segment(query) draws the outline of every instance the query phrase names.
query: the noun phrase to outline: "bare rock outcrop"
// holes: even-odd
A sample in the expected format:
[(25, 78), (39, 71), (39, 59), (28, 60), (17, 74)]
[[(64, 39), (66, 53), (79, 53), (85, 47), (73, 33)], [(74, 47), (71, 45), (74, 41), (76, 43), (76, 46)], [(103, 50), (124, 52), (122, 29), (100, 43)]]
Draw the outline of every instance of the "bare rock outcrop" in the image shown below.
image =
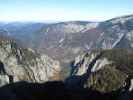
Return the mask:
[(46, 55), (44, 54), (40, 54), (29, 48), (23, 48), (17, 44), (14, 40), (10, 39), (1, 39), (0, 42), (0, 63), (1, 61), (0, 68), (0, 83), (1, 85), (11, 82), (22, 81), (37, 82), (41, 83), (47, 81), (54, 80), (58, 80), (60, 76), (60, 74), (59, 76), (61, 70), (59, 62), (52, 59)]

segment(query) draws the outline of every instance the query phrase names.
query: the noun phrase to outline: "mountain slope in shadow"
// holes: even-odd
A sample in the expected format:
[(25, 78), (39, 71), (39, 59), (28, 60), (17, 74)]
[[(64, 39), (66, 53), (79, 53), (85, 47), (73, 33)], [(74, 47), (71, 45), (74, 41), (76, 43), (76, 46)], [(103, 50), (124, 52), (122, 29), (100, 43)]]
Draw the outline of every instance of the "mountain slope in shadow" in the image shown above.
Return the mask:
[(88, 89), (74, 89), (67, 87), (64, 83), (59, 81), (54, 81), (56, 82), (48, 82), (43, 84), (33, 83), (22, 82), (14, 83), (9, 85), (3, 86), (5, 87), (0, 88), (0, 98), (3, 100), (89, 100), (98, 100), (100, 98), (104, 100), (110, 100), (107, 95), (105, 97), (105, 95), (101, 93), (96, 91), (92, 91)]
[[(132, 91), (131, 93), (124, 91), (121, 90), (123, 89), (118, 89), (117, 91), (113, 91), (109, 93), (101, 93), (97, 91), (85, 88), (71, 88), (62, 82), (60, 81), (55, 81), (53, 82), (47, 82), (43, 84), (35, 83), (19, 82), (7, 85), (0, 88), (0, 99), (3, 100), (132, 100)], [(126, 98), (126, 99), (120, 98), (123, 96), (127, 97)]]

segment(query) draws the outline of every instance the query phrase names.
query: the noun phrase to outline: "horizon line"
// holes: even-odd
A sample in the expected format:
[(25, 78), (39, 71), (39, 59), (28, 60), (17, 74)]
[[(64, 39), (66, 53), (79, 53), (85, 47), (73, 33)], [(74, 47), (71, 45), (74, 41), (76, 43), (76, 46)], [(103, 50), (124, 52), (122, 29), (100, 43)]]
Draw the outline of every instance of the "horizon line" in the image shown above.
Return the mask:
[(133, 14), (127, 14), (123, 15), (117, 16), (110, 18), (108, 18), (104, 20), (96, 20), (98, 19), (92, 20), (2, 20), (0, 19), (1, 24), (2, 23), (6, 23), (19, 22), (20, 22), (24, 23), (22, 22), (26, 23), (25, 22), (29, 23), (27, 22), (32, 23), (32, 22), (35, 23), (55, 23), (68, 22), (79, 22), (77, 21), (86, 22), (102, 22), (110, 20), (116, 18), (124, 17), (128, 16), (132, 16)]

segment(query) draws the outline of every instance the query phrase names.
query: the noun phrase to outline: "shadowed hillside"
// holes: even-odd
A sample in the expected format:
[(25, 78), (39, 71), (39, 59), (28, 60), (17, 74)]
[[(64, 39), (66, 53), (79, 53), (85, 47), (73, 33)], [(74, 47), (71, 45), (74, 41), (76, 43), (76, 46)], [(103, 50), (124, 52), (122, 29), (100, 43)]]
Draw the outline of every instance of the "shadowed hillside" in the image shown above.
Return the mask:
[[(43, 84), (35, 83), (19, 82), (7, 85), (4, 86), (0, 88), (0, 96), (1, 100), (132, 100), (133, 96), (132, 92), (129, 92), (125, 89), (127, 88), (121, 88), (115, 91), (110, 92), (106, 93), (99, 92), (91, 89), (92, 88), (71, 88), (62, 82), (60, 81), (56, 81), (52, 82), (47, 82)], [(127, 99), (124, 99), (125, 98)]]
[(116, 91), (104, 94), (97, 91), (96, 91), (89, 89), (79, 88), (81, 89), (70, 88), (62, 82), (54, 81), (56, 82), (48, 82), (43, 84), (33, 83), (22, 82), (14, 83), (9, 85), (3, 86), (5, 87), (0, 88), (0, 98), (3, 100), (117, 100), (117, 96), (120, 94), (119, 91)]

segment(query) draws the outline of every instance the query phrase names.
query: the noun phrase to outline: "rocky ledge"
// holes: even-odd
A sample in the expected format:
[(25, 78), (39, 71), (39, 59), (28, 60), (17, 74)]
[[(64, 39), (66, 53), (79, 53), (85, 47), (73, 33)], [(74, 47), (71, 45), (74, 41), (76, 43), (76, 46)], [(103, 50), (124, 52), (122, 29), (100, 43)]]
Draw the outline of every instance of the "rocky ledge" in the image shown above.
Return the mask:
[(24, 48), (17, 44), (14, 40), (5, 38), (1, 38), (3, 39), (0, 39), (0, 85), (3, 85), (9, 83), (20, 81), (37, 82), (41, 83), (44, 82), (52, 80), (59, 80), (60, 76), (60, 74), (59, 76), (61, 70), (60, 63), (57, 61), (52, 59), (46, 55), (44, 54), (40, 54), (33, 50), (29, 48)]

